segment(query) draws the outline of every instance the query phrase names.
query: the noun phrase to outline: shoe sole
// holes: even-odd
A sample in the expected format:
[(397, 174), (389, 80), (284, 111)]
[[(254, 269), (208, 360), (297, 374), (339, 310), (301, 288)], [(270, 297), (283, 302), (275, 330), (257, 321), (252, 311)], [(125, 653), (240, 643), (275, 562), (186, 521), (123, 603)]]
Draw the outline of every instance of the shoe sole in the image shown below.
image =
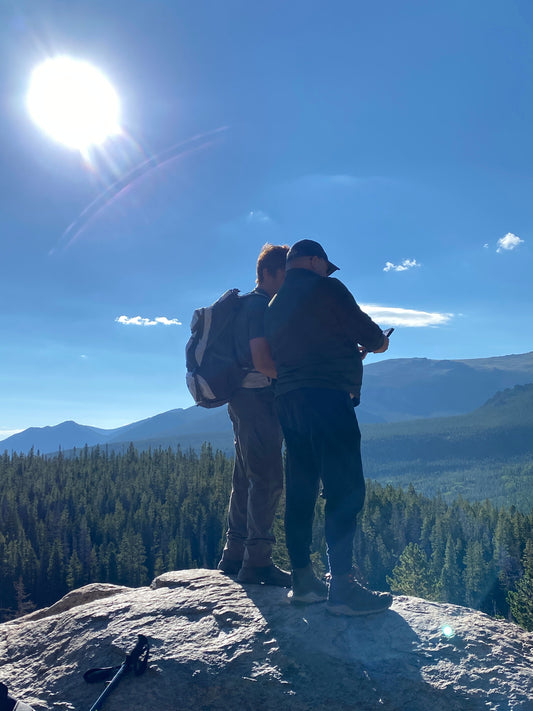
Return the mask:
[(290, 581), (285, 582), (269, 581), (267, 578), (266, 580), (260, 579), (242, 579), (237, 576), (237, 582), (246, 585), (266, 585), (276, 587), (280, 587), (287, 588), (292, 586)]
[(390, 605), (374, 610), (356, 610), (346, 605), (333, 605), (328, 604), (325, 609), (331, 614), (337, 616), (368, 616), (378, 614), (385, 612), (390, 609)]
[(295, 596), (293, 592), (294, 591), (290, 591), (287, 596), (291, 604), (298, 606), (304, 606), (310, 604), (314, 604), (324, 602), (327, 600), (327, 596), (322, 596), (315, 593), (310, 593), (303, 595)]
[(280, 583), (266, 582), (263, 584), (274, 587), (286, 588), (290, 588), (291, 584), (292, 583)]
[(237, 578), (238, 574), (238, 570), (237, 572), (222, 570), (223, 569), (218, 569), (218, 572), (225, 576), (233, 578)]

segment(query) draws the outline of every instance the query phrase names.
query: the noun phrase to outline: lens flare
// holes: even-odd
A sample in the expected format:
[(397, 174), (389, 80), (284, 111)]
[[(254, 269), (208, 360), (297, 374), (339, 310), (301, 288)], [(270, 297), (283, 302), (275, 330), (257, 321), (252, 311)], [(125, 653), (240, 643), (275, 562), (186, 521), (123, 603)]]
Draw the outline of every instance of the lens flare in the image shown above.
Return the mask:
[[(147, 157), (145, 151), (124, 131), (121, 138), (132, 156), (144, 155), (139, 163), (120, 177), (111, 182), (79, 215), (67, 228), (63, 233), (56, 247), (50, 250), (50, 254), (69, 247), (90, 224), (94, 219), (142, 181), (149, 178), (153, 173), (174, 161), (182, 159), (188, 155), (206, 149), (215, 144), (217, 137), (225, 131), (227, 127), (220, 127), (209, 132), (195, 136), (183, 142), (173, 145), (157, 154)], [(97, 169), (92, 165), (90, 154), (86, 161), (87, 166), (97, 173)], [(110, 174), (115, 171), (109, 160)]]

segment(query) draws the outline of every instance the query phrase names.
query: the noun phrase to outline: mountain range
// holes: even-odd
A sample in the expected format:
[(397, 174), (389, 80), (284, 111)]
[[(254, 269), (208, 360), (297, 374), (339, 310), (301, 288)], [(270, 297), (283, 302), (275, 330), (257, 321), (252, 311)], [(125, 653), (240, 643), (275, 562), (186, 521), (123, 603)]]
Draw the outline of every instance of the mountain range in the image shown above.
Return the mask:
[[(525, 354), (466, 360), (433, 360), (422, 358), (386, 360), (365, 366), (362, 404), (357, 409), (358, 419), (364, 425), (374, 425), (366, 429), (371, 440), (403, 438), (405, 447), (405, 436), (407, 432), (411, 435), (426, 427), (436, 432), (446, 429), (443, 420), (474, 411), (501, 390), (533, 382), (533, 352)], [(176, 409), (114, 429), (102, 429), (69, 421), (53, 426), (30, 428), (0, 441), (0, 451), (27, 453), (30, 449), (46, 454), (87, 446), (106, 445), (112, 449), (124, 449), (131, 441), (139, 448), (177, 446), (198, 448), (205, 441), (210, 441), (214, 447), (227, 451), (231, 451), (233, 439), (230, 422), (225, 407), (210, 410), (194, 407)]]
[(525, 354), (466, 360), (434, 360), (423, 358), (386, 360), (365, 366), (362, 404), (358, 411), (358, 419), (362, 422), (391, 422), (413, 419), (463, 414), (478, 408), (498, 391), (515, 386), (533, 382), (533, 351)]

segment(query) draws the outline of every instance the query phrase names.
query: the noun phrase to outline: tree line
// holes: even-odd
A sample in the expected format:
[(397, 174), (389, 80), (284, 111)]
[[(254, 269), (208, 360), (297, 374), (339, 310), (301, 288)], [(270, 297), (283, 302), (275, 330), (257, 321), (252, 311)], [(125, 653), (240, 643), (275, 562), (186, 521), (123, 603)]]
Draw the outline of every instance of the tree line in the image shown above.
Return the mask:
[[(198, 567), (215, 568), (223, 546), (233, 460), (205, 443), (199, 452), (174, 448), (138, 452), (132, 444), (124, 453), (109, 452), (100, 447), (75, 451), (72, 456), (4, 453), (0, 458), (0, 614), (4, 620), (55, 602), (68, 591), (96, 581), (133, 586), (146, 585), (161, 572)], [(360, 517), (355, 543), (355, 555), (361, 574), (372, 587), (471, 607), (516, 621), (528, 629), (533, 629), (533, 512), (495, 506), (488, 501), (472, 502), (459, 498), (449, 503), (439, 496), (432, 498), (417, 493), (413, 486), (401, 487), (368, 481), (365, 507)], [(318, 500), (312, 559), (321, 573), (327, 568), (323, 534), (323, 500)], [(277, 563), (287, 566), (281, 507), (275, 523), (276, 538), (275, 557)]]

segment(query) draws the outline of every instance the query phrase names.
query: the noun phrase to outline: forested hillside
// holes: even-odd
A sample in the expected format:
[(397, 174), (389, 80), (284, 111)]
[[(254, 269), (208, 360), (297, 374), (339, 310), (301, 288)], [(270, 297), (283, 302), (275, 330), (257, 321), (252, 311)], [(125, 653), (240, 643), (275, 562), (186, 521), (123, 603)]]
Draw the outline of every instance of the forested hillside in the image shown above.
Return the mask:
[[(71, 458), (4, 454), (0, 459), (0, 606), (5, 617), (21, 614), (33, 605), (42, 606), (54, 602), (67, 591), (92, 581), (105, 581), (133, 586), (144, 585), (162, 571), (194, 567), (216, 567), (222, 544), (231, 479), (232, 459), (204, 444), (200, 453), (170, 449), (139, 452), (132, 446), (122, 455), (86, 448)], [(521, 583), (533, 574), (533, 552), (526, 545), (533, 537), (533, 513), (496, 508), (489, 503), (445, 502), (440, 498), (430, 499), (408, 489), (369, 483), (367, 500), (356, 538), (356, 558), (365, 577), (374, 586), (476, 607), (492, 614), (509, 615), (508, 592), (517, 588), (511, 606), (516, 619), (528, 614), (527, 586)], [(313, 554), (318, 568), (325, 570), (322, 503), (319, 504)], [(287, 565), (281, 520), (278, 515), (276, 561)]]
[(480, 408), (466, 415), (443, 418), (413, 420), (408, 422), (362, 426), (365, 475), (382, 482), (406, 485), (412, 483), (418, 491), (430, 496), (440, 493), (449, 501), (460, 495), (469, 500), (481, 500), (488, 498), (497, 505), (514, 505), (525, 511), (533, 509), (533, 384), (518, 386), (498, 393)]

